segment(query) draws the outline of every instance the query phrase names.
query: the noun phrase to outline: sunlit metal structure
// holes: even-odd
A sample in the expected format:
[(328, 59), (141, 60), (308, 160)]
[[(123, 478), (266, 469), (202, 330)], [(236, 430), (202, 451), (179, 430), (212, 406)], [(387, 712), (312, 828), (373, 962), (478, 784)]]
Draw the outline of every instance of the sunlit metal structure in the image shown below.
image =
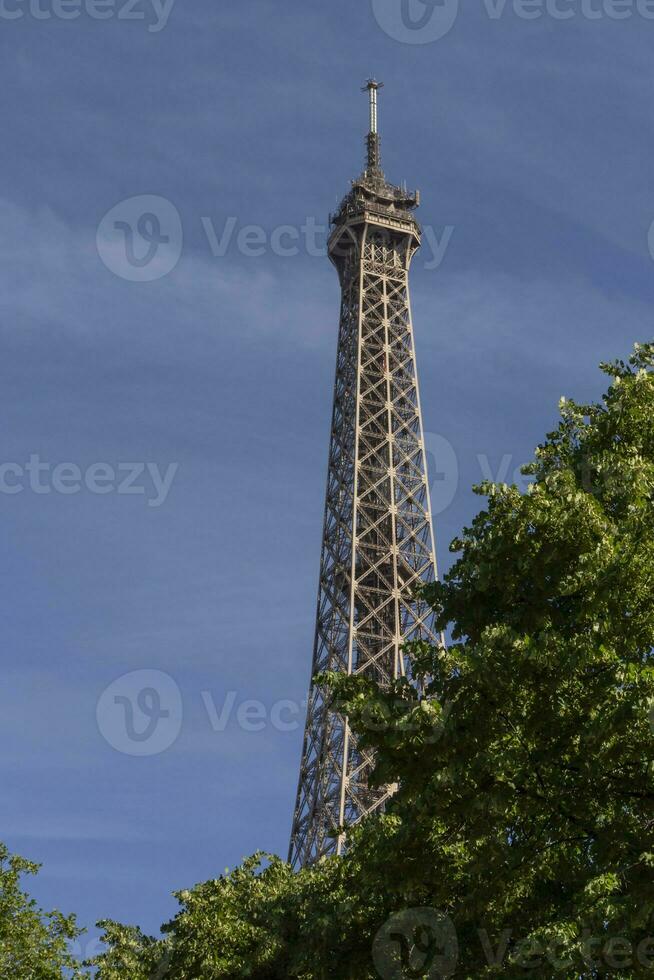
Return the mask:
[[(411, 671), (403, 645), (417, 638), (437, 643), (431, 609), (413, 596), (418, 583), (434, 581), (436, 565), (409, 293), (409, 267), (422, 238), (413, 214), (420, 196), (387, 182), (381, 167), (377, 98), (381, 84), (371, 78), (366, 85), (370, 102), (370, 131), (367, 137), (367, 166), (330, 220), (329, 255), (338, 272), (342, 295), (312, 677), (326, 670), (365, 675), (384, 685)], [(383, 806), (397, 787), (371, 788), (368, 779), (375, 759), (360, 747), (345, 717), (330, 707), (328, 690), (311, 681), (289, 860), (295, 868), (308, 865), (328, 854), (341, 853), (346, 841), (344, 829)]]

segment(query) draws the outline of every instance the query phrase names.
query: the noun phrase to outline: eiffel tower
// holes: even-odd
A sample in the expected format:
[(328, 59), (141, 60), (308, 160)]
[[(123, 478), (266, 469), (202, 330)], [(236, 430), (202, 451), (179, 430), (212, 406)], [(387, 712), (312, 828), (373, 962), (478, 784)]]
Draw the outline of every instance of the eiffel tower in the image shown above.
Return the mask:
[[(381, 168), (377, 112), (380, 83), (371, 78), (363, 90), (369, 92), (370, 114), (366, 168), (330, 219), (329, 257), (337, 270), (341, 289), (341, 306), (312, 677), (326, 670), (365, 676), (385, 686), (411, 671), (403, 645), (417, 639), (438, 643), (430, 608), (413, 597), (417, 585), (435, 580), (436, 566), (409, 293), (409, 267), (421, 241), (420, 228), (412, 213), (419, 204), (419, 193), (388, 183)], [(297, 869), (345, 848), (345, 828), (383, 807), (397, 786), (374, 789), (368, 784), (374, 756), (360, 748), (345, 716), (330, 708), (329, 692), (312, 681), (309, 693), (306, 725), (288, 861)]]

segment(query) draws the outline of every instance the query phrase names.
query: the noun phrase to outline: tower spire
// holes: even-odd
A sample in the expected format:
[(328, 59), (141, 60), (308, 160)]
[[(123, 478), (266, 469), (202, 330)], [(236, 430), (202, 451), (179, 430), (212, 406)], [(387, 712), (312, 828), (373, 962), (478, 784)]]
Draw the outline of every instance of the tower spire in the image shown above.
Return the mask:
[(371, 77), (361, 91), (368, 91), (369, 95), (370, 117), (370, 126), (367, 138), (367, 170), (376, 174), (381, 174), (380, 139), (378, 129), (378, 101), (377, 94), (379, 89), (383, 87), (383, 83), (379, 82)]

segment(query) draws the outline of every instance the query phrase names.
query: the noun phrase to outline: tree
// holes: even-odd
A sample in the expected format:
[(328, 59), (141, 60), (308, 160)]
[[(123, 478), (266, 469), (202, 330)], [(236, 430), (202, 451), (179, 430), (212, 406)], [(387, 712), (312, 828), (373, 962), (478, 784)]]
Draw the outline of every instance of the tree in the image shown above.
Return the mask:
[[(366, 874), (386, 884), (390, 907), (425, 903), (451, 916), (459, 938), (458, 976), (593, 976), (621, 970), (624, 977), (651, 974), (654, 968), (654, 801), (652, 712), (654, 689), (654, 344), (636, 348), (629, 364), (602, 365), (613, 381), (601, 404), (582, 406), (562, 400), (560, 425), (540, 448), (528, 470), (534, 481), (526, 495), (509, 486), (482, 485), (488, 504), (452, 548), (460, 556), (444, 581), (424, 591), (438, 612), (440, 629), (451, 627), (453, 643), (448, 650), (415, 649), (416, 670), (430, 683), (421, 702), (407, 685), (386, 695), (361, 682), (334, 678), (334, 686), (357, 724), (374, 714), (390, 719), (384, 733), (365, 736), (379, 750), (378, 780), (403, 783), (385, 819), (394, 830), (385, 848), (375, 848), (373, 827), (361, 829), (367, 847)], [(496, 969), (488, 962), (490, 943), (503, 954)]]
[(38, 865), (11, 854), (5, 846), (0, 843), (0, 979), (5, 980), (61, 980), (65, 977), (77, 979), (88, 976), (70, 953), (68, 944), (80, 936), (83, 931), (77, 928), (74, 916), (67, 917), (56, 911), (44, 913), (21, 888), (21, 877), (38, 873)]
[[(168, 980), (214, 980), (231, 977), (366, 978), (507, 976), (590, 978), (616, 973), (628, 979), (654, 973), (654, 386), (654, 345), (638, 346), (628, 362), (602, 366), (612, 382), (601, 403), (584, 406), (563, 400), (559, 428), (550, 434), (527, 469), (534, 481), (525, 494), (514, 486), (483, 484), (486, 506), (451, 547), (458, 559), (443, 581), (423, 590), (452, 639), (446, 649), (415, 644), (412, 657), (421, 692), (404, 680), (385, 692), (364, 678), (328, 675), (338, 709), (348, 714), (361, 739), (377, 751), (376, 782), (401, 783), (386, 812), (350, 830), (347, 854), (295, 875), (279, 859), (252, 859), (232, 874), (181, 895), (182, 911), (166, 929)], [(99, 980), (142, 977), (142, 973), (108, 973), (101, 958)]]
[[(176, 895), (181, 907), (177, 916), (163, 928), (163, 938), (157, 941), (145, 936), (137, 929), (110, 922), (101, 923), (109, 950), (97, 959), (100, 980), (182, 980), (221, 980), (225, 978), (250, 978), (254, 980), (285, 980), (289, 977), (361, 980), (366, 974), (358, 971), (361, 947), (359, 935), (350, 935), (353, 921), (364, 920), (373, 899), (364, 900), (349, 884), (348, 865), (335, 859), (323, 862), (319, 867), (294, 873), (290, 866), (277, 857), (260, 853), (245, 860), (239, 868)], [(365, 964), (369, 961), (369, 950), (363, 947)]]

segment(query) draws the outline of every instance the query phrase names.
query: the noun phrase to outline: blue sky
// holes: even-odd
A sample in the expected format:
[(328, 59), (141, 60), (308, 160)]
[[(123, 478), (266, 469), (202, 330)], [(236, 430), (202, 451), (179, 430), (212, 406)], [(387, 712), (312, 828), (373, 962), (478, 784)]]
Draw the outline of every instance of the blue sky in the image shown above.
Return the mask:
[[(13, 849), (45, 864), (34, 892), (43, 903), (77, 911), (86, 926), (108, 916), (154, 929), (176, 909), (171, 891), (217, 875), (258, 848), (286, 853), (301, 744), (301, 723), (290, 731), (270, 718), (281, 701), (302, 702), (309, 678), (339, 299), (336, 276), (327, 259), (313, 254), (279, 255), (269, 242), (274, 229), (323, 223), (362, 166), (367, 113), (360, 85), (373, 72), (387, 83), (379, 102), (386, 174), (422, 189), (421, 222), (449, 241), (439, 268), (429, 270), (430, 251), (414, 260), (413, 303), (425, 428), (436, 454), (437, 540), (441, 568), (449, 566), (448, 543), (480, 506), (469, 487), (486, 476), (511, 476), (555, 422), (559, 397), (597, 398), (605, 383), (595, 366), (650, 338), (654, 275), (647, 239), (654, 213), (651, 49), (654, 25), (645, 6), (611, 6), (610, 0), (549, 0), (531, 20), (514, 3), (408, 4), (415, 26), (399, 32), (401, 0), (294, 2), (175, 0), (164, 25), (153, 3), (110, 2), (101, 21), (90, 1), (4, 0), (0, 13), (0, 66), (4, 155), (0, 199), (1, 461), (6, 485), (24, 489), (0, 495), (2, 532), (3, 682), (0, 691), (0, 836)], [(180, 221), (167, 246), (175, 267), (154, 281), (130, 281), (120, 275), (120, 255), (98, 230), (110, 209), (142, 195), (166, 200)], [(181, 701), (165, 724), (179, 726), (172, 744), (151, 755), (126, 754), (103, 713), (119, 679), (143, 670), (169, 675)], [(145, 470), (133, 485), (144, 493), (118, 493), (120, 468), (139, 463), (173, 478), (163, 498)], [(78, 493), (58, 493), (53, 468), (68, 462), (82, 477)], [(420, 15), (452, 19), (451, 28), (435, 39), (416, 35)], [(220, 236), (230, 217), (235, 234), (222, 256), (213, 254), (206, 228)], [(266, 240), (253, 256), (236, 239), (248, 225)], [(33, 488), (24, 466), (34, 457), (47, 468)], [(243, 701), (263, 704), (264, 728), (254, 721)]]

